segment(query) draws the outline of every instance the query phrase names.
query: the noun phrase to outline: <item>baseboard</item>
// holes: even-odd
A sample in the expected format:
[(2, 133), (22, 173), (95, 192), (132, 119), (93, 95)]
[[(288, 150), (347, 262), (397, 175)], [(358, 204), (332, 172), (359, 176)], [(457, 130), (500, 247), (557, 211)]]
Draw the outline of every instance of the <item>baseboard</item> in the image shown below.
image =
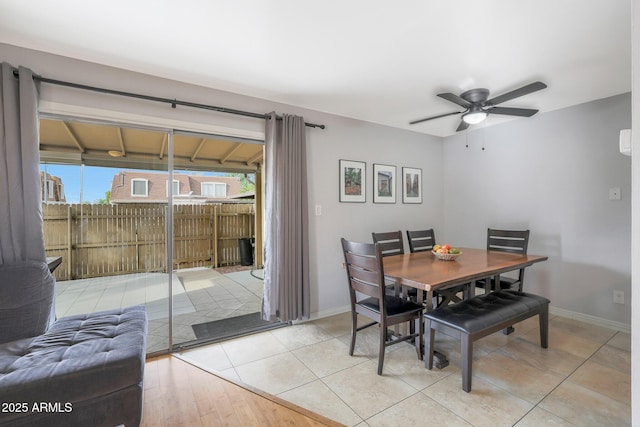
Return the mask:
[(302, 323), (319, 319), (336, 315), (351, 311), (350, 305), (345, 305), (345, 306), (317, 312), (311, 313), (309, 320), (298, 321), (294, 321), (291, 323), (295, 324)]
[(601, 318), (555, 307), (550, 306), (550, 314), (573, 319), (587, 323), (612, 329), (631, 334), (631, 325), (619, 322), (617, 322)]
[[(585, 314), (550, 306), (550, 314), (568, 318), (599, 326), (631, 334), (631, 325), (619, 322), (617, 322)], [(347, 312), (350, 312), (350, 305), (321, 311), (313, 313), (307, 321), (315, 320)], [(294, 321), (293, 324), (306, 322), (304, 321)]]

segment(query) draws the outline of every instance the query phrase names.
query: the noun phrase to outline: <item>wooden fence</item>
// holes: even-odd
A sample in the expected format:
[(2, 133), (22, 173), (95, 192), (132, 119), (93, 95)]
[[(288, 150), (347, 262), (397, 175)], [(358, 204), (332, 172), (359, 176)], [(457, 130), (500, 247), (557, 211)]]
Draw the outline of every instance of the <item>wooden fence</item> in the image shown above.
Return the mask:
[[(144, 272), (167, 272), (167, 244), (166, 221), (167, 205), (159, 204), (43, 204), (45, 249), (47, 256), (62, 256), (62, 263), (55, 271), (56, 280), (64, 280)], [(234, 265), (240, 263), (239, 238), (254, 238), (254, 205), (244, 203), (198, 205), (177, 205), (173, 207), (174, 231), (174, 268)]]

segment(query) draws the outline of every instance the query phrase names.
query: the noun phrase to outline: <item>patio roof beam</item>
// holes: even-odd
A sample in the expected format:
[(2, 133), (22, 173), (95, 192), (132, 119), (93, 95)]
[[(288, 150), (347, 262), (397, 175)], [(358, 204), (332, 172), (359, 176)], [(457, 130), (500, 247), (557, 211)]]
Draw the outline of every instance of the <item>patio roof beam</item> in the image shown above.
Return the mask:
[(120, 150), (122, 154), (123, 157), (126, 157), (126, 153), (124, 140), (123, 129), (121, 128), (117, 128), (117, 133), (120, 145)]
[(193, 155), (192, 154), (191, 161), (195, 161), (199, 153), (204, 146), (207, 140), (208, 139), (204, 138), (200, 141), (200, 143)]
[(242, 145), (242, 143), (238, 143), (240, 142), (234, 144), (231, 149), (227, 151), (220, 160), (221, 163), (225, 163)]
[(258, 162), (259, 159), (260, 161), (263, 157), (263, 153), (261, 152), (255, 156), (247, 161), (247, 165), (251, 165)]
[(159, 155), (159, 159), (163, 159), (165, 151), (167, 146), (168, 140), (168, 134), (164, 133), (161, 148)]
[(68, 122), (64, 121), (62, 123), (64, 127), (70, 136), (73, 141), (76, 145), (82, 154), (86, 151), (84, 147), (75, 133)]

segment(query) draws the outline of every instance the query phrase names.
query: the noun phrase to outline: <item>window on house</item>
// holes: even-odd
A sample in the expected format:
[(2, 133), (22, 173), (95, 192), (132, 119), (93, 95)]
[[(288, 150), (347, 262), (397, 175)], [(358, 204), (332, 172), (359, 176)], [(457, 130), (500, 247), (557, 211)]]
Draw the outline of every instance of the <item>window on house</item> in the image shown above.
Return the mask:
[(201, 184), (201, 193), (203, 196), (221, 198), (226, 198), (227, 194), (226, 190), (227, 190), (225, 183), (207, 182)]
[[(177, 180), (173, 180), (172, 191), (172, 195), (179, 195), (180, 193), (180, 182)], [(168, 180), (167, 182), (167, 197), (169, 193), (168, 186)]]
[(53, 200), (55, 196), (54, 187), (54, 181), (52, 180), (48, 180), (46, 181), (47, 187), (47, 192), (46, 199), (51, 200), (52, 198)]
[(148, 197), (148, 181), (145, 179), (141, 179), (132, 179), (131, 195), (135, 197)]

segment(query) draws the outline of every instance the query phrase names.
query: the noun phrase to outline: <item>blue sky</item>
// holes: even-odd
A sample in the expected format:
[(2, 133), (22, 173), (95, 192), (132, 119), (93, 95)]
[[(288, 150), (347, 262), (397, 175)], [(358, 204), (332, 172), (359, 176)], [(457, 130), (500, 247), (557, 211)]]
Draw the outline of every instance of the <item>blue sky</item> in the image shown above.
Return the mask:
[[(67, 203), (91, 203), (104, 198), (106, 192), (110, 190), (112, 179), (122, 169), (114, 168), (84, 166), (84, 169), (77, 165), (40, 164), (40, 170), (45, 171), (49, 174), (61, 178), (64, 188)], [(84, 180), (84, 185), (81, 184)]]
[[(129, 169), (88, 166), (82, 167), (78, 165), (40, 164), (40, 170), (44, 171), (53, 176), (59, 177), (62, 181), (67, 203), (94, 203), (101, 199), (105, 199), (105, 193), (110, 190), (113, 179), (120, 171)], [(226, 175), (226, 173), (216, 172), (197, 172), (198, 175)], [(175, 171), (178, 173), (194, 173), (196, 172)]]

